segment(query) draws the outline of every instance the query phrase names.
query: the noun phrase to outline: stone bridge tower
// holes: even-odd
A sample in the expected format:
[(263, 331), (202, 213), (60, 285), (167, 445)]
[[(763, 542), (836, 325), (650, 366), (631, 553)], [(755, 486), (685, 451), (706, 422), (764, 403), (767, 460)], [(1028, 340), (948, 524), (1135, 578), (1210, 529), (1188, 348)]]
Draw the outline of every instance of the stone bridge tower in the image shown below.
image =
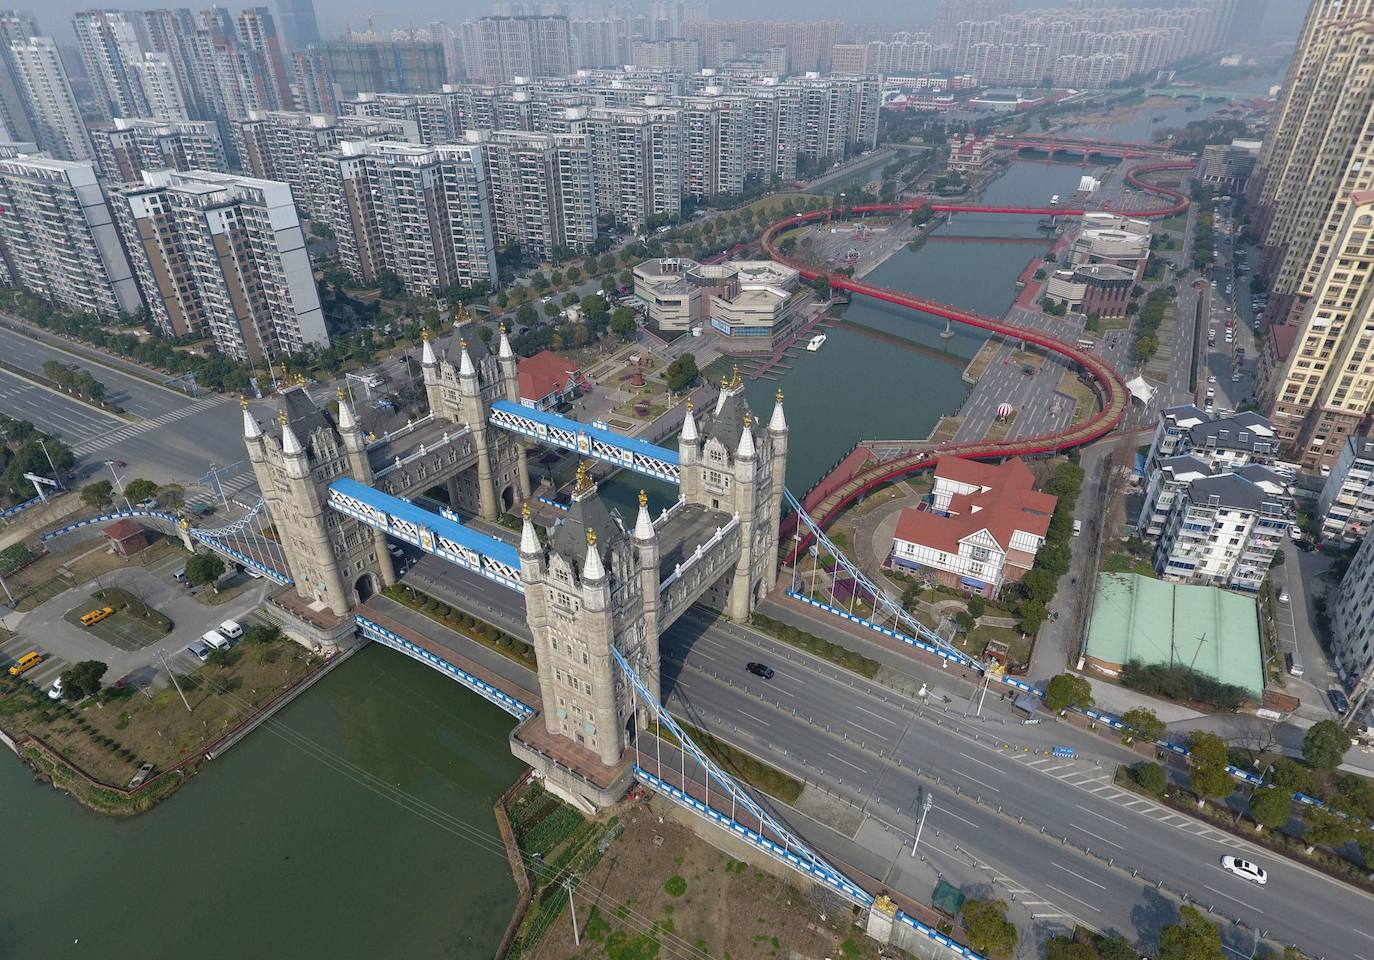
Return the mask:
[(292, 387), (282, 395), (275, 430), (265, 431), (243, 403), (244, 436), (249, 458), (283, 549), (297, 595), (308, 604), (321, 604), (340, 618), (354, 607), (396, 579), (383, 533), (327, 507), (329, 483), (343, 476), (371, 485), (373, 477), (360, 427), (344, 393), (340, 391), (337, 418), (316, 406), (303, 387)]
[(679, 439), (682, 496), (690, 503), (737, 514), (741, 527), (741, 557), (729, 582), (721, 585), (726, 595), (709, 598), (733, 620), (746, 621), (756, 604), (775, 586), (778, 574), (780, 521), (785, 481), (788, 429), (783, 410), (781, 390), (777, 394), (771, 419), (766, 429), (751, 413), (737, 368), (731, 380), (722, 379), (721, 390), (712, 409), (699, 414), (689, 405)]
[(521, 578), (525, 587), (526, 617), (534, 639), (545, 730), (590, 750), (606, 767), (616, 767), (630, 742), (633, 693), (610, 653), (614, 645), (657, 694), (659, 667), (658, 621), (659, 565), (657, 538), (643, 494), (634, 528), (629, 529), (602, 503), (585, 464), (579, 468), (576, 487), (567, 513), (549, 530), (546, 544), (541, 542), (526, 510), (520, 548)]
[(524, 444), (519, 438), (488, 425), (489, 405), (498, 399), (520, 404), (517, 361), (503, 325), (500, 330), (498, 352), (494, 357), (460, 310), (456, 335), (445, 352), (436, 350), (426, 331), (423, 335), (422, 372), (430, 413), (437, 419), (465, 425), (470, 430), (476, 454), (476, 467), (447, 481), (450, 507), (494, 521), (531, 495)]

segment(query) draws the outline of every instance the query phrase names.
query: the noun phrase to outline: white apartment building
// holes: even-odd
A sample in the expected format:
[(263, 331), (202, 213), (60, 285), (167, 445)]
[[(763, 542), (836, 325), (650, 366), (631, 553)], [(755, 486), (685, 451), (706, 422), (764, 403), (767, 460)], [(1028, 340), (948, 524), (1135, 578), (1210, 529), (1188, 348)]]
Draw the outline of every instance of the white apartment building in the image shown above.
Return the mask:
[(1258, 591), (1293, 521), (1292, 500), (1283, 478), (1266, 467), (1251, 465), (1193, 480), (1177, 491), (1154, 556), (1154, 569), (1165, 579), (1253, 592)]
[(135, 14), (117, 10), (83, 10), (73, 15), (72, 24), (85, 68), (97, 105), (105, 117), (146, 117), (151, 115), (133, 66), (143, 60), (144, 50), (140, 43)]
[(1320, 524), (1320, 536), (1323, 541), (1338, 541), (1354, 543), (1364, 538), (1374, 520), (1374, 440), (1367, 436), (1352, 436), (1347, 439), (1341, 452), (1325, 481), (1318, 499), (1316, 515)]
[(741, 96), (723, 95), (719, 88), (709, 88), (704, 96), (690, 97), (682, 99), (684, 194), (698, 200), (740, 194), (744, 188), (746, 173), (747, 99)]
[(141, 183), (143, 172), (170, 169), (183, 171), (198, 169), (227, 172), (227, 162), (216, 124), (207, 121), (163, 120), (136, 118), (115, 118), (111, 127), (90, 130), (99, 168), (106, 181), (113, 184)]
[(592, 180), (591, 153), (585, 135), (500, 131), (469, 131), (467, 141), (483, 146), (497, 243), (502, 246), (517, 242), (525, 254), (542, 261), (551, 258), (556, 250), (588, 251), (596, 241), (597, 229)]
[(1148, 476), (1144, 503), (1136, 522), (1137, 533), (1142, 539), (1156, 540), (1164, 532), (1177, 497), (1195, 480), (1212, 476), (1217, 472), (1202, 458), (1189, 454), (1165, 457)]
[(116, 194), (120, 222), (149, 308), (159, 326), (171, 335), (209, 334), (224, 355), (255, 365), (311, 348), (328, 348), (329, 339), (303, 234), (290, 188), (282, 183), (210, 171), (161, 171), (144, 173), (142, 186), (127, 187)]
[(1367, 687), (1370, 672), (1374, 669), (1374, 537), (1366, 536), (1361, 543), (1329, 606), (1331, 626), (1331, 648), (1333, 663), (1342, 681)]
[(6, 212), (0, 218), (0, 250), (10, 277), (15, 283), (67, 310), (114, 316), (136, 313), (143, 303), (93, 164), (32, 155), (0, 160), (0, 207)]
[(166, 120), (189, 120), (189, 114), (171, 60), (167, 55), (156, 52), (147, 52), (129, 65), (131, 83), (139, 92), (148, 117)]
[(605, 108), (573, 108), (563, 118), (569, 132), (586, 134), (592, 153), (593, 187), (597, 213), (611, 218), (618, 223), (638, 230), (658, 219), (675, 220), (680, 216), (683, 186), (683, 147), (681, 114), (679, 110), (658, 105), (641, 107)]
[(55, 41), (48, 37), (32, 37), (26, 42), (12, 45), (10, 49), (22, 94), (31, 108), (31, 119), (37, 144), (45, 151), (60, 159), (75, 161), (91, 160), (94, 153)]
[(496, 284), (495, 239), (484, 150), (481, 144), (446, 145), (435, 147), (407, 143), (346, 141), (324, 159), (327, 189), (340, 199), (335, 235), (341, 262), (357, 278), (372, 283), (383, 270), (393, 271), (410, 293), (433, 295), (453, 285)]
[(1279, 447), (1272, 424), (1261, 415), (1248, 411), (1228, 417), (1214, 417), (1191, 403), (1163, 409), (1145, 463), (1145, 472), (1147, 476), (1166, 458), (1193, 453), (1211, 466), (1223, 469), (1257, 463), (1268, 466), (1274, 465), (1278, 458)]

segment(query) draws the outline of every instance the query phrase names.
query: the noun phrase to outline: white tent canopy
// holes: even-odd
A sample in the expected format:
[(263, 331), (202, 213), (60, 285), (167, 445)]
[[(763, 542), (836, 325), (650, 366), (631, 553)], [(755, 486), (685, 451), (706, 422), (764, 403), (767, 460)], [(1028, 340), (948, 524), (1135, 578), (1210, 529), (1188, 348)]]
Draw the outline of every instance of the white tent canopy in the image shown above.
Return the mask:
[(1152, 386), (1142, 377), (1137, 377), (1127, 382), (1126, 386), (1133, 398), (1146, 405), (1152, 401), (1156, 393), (1156, 389)]

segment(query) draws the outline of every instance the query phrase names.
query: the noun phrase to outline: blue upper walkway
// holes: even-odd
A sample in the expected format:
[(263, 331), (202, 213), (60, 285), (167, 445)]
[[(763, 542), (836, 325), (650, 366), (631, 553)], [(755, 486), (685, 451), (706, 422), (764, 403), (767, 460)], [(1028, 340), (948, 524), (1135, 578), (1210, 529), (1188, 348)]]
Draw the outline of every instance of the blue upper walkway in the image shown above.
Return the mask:
[(676, 451), (636, 438), (624, 436), (613, 431), (579, 422), (558, 414), (502, 400), (492, 403), (489, 421), (493, 426), (526, 436), (546, 444), (673, 483), (680, 483), (679, 457)]
[(328, 506), (441, 558), (474, 571), (509, 588), (522, 592), (518, 549), (508, 543), (465, 526), (457, 520), (440, 515), (349, 478), (340, 478), (330, 484)]

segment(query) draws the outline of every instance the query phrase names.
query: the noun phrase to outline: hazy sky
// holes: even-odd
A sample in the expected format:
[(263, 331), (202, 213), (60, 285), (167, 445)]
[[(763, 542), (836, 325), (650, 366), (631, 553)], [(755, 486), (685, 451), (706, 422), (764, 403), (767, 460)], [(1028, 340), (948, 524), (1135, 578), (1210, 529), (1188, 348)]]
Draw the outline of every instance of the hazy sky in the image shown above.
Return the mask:
[[(742, 3), (712, 0), (713, 17), (812, 19), (842, 18), (859, 23), (887, 23), (904, 26), (931, 23), (937, 0), (848, 0), (841, 8), (832, 0), (752, 0)], [(490, 0), (315, 0), (317, 18), (324, 36), (338, 35), (349, 22), (356, 29), (365, 29), (368, 16), (373, 15), (379, 30), (422, 24), (437, 17), (451, 23), (490, 13)], [(263, 4), (275, 9), (273, 0), (259, 0), (255, 3), (232, 0), (124, 0), (52, 0), (41, 4), (19, 0), (13, 4), (36, 12), (41, 30), (56, 35), (60, 42), (71, 42), (70, 17), (74, 10), (96, 8), (206, 7), (214, 5), (235, 9)], [(1303, 0), (1268, 0), (1268, 12), (1258, 33), (1270, 39), (1295, 39), (1307, 2)], [(1045, 0), (1013, 0), (1018, 9), (1057, 5)], [(1256, 0), (1240, 0), (1242, 9)], [(647, 8), (649, 0), (641, 0), (640, 5)], [(1133, 0), (1122, 0), (1124, 6)]]

